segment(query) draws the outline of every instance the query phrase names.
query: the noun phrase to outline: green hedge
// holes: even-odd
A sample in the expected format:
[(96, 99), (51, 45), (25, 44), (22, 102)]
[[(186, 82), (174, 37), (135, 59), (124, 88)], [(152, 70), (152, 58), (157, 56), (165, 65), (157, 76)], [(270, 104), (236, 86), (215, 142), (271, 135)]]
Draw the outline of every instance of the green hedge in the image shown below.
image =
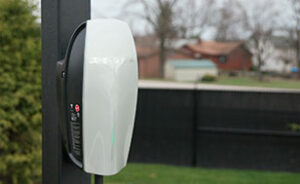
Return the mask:
[(30, 184), (39, 182), (41, 174), (41, 54), (40, 31), (40, 25), (33, 13), (36, 7), (32, 3), (27, 0), (0, 0), (0, 184)]
[(217, 78), (216, 77), (212, 75), (207, 74), (205, 75), (201, 78), (202, 83), (203, 82), (213, 82), (217, 80)]

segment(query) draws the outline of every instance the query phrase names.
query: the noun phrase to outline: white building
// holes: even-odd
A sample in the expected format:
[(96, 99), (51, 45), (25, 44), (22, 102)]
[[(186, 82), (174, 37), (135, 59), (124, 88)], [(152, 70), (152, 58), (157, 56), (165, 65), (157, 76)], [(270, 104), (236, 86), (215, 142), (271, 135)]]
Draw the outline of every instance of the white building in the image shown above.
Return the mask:
[[(296, 55), (296, 50), (293, 46), (290, 41), (283, 37), (275, 37), (275, 36), (266, 42), (260, 44), (264, 46), (262, 46), (264, 50), (264, 54), (262, 56), (264, 63), (262, 67), (262, 71), (269, 72), (273, 72), (283, 74), (288, 74), (292, 73), (292, 68), (296, 66), (297, 66)], [(257, 65), (258, 63), (256, 56), (255, 50), (251, 48), (250, 49), (253, 54), (253, 61), (254, 65)]]
[(168, 60), (165, 65), (165, 78), (178, 81), (195, 81), (200, 80), (204, 77), (202, 76), (208, 75), (217, 77), (218, 75), (218, 71), (217, 67), (214, 62), (213, 62), (209, 60)]

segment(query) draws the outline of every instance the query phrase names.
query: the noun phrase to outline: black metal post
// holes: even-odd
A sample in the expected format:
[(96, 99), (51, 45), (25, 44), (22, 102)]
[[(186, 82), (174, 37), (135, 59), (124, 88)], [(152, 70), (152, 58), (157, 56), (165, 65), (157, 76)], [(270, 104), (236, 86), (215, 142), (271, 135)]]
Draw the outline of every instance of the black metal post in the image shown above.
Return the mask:
[(43, 117), (42, 121), (43, 145), (42, 147), (43, 151), (43, 171), (42, 169), (43, 184), (91, 184), (91, 179), (90, 175), (85, 173), (73, 165), (65, 154), (62, 145), (61, 135), (59, 130), (57, 106), (56, 101), (56, 82), (55, 78), (56, 72), (56, 62), (64, 57), (64, 56), (68, 42), (72, 33), (80, 23), (90, 18), (90, 0), (42, 0), (42, 110)]
[(95, 175), (94, 178), (95, 176), (95, 180), (94, 184), (103, 184), (103, 177), (99, 175)]

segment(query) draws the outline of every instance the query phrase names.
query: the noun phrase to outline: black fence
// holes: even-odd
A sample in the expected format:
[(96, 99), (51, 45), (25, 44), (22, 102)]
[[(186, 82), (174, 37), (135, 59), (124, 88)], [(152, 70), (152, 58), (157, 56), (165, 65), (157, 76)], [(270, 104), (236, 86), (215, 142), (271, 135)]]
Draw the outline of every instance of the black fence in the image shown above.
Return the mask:
[(134, 162), (153, 163), (157, 163), (187, 166), (195, 166), (213, 168), (238, 168), (295, 171), (300, 171), (300, 134), (292, 131), (289, 127), (290, 124), (300, 124), (300, 93), (280, 91), (242, 91), (218, 90), (166, 89), (148, 89), (144, 88), (139, 90), (139, 98), (137, 110), (136, 123), (130, 156), (129, 161)]

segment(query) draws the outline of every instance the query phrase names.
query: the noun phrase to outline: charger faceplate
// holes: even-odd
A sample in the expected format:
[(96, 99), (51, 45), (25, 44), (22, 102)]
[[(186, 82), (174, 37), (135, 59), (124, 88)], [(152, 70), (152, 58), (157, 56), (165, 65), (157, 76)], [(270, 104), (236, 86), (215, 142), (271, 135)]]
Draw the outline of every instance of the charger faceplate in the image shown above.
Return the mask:
[(138, 79), (138, 71), (136, 50), (132, 34), (127, 24), (121, 21), (111, 19), (87, 20), (86, 27), (86, 32), (83, 71), (82, 108), (82, 119), (83, 168), (86, 172), (101, 175), (112, 175), (117, 173), (126, 165), (133, 132), (134, 123), (137, 99)]

